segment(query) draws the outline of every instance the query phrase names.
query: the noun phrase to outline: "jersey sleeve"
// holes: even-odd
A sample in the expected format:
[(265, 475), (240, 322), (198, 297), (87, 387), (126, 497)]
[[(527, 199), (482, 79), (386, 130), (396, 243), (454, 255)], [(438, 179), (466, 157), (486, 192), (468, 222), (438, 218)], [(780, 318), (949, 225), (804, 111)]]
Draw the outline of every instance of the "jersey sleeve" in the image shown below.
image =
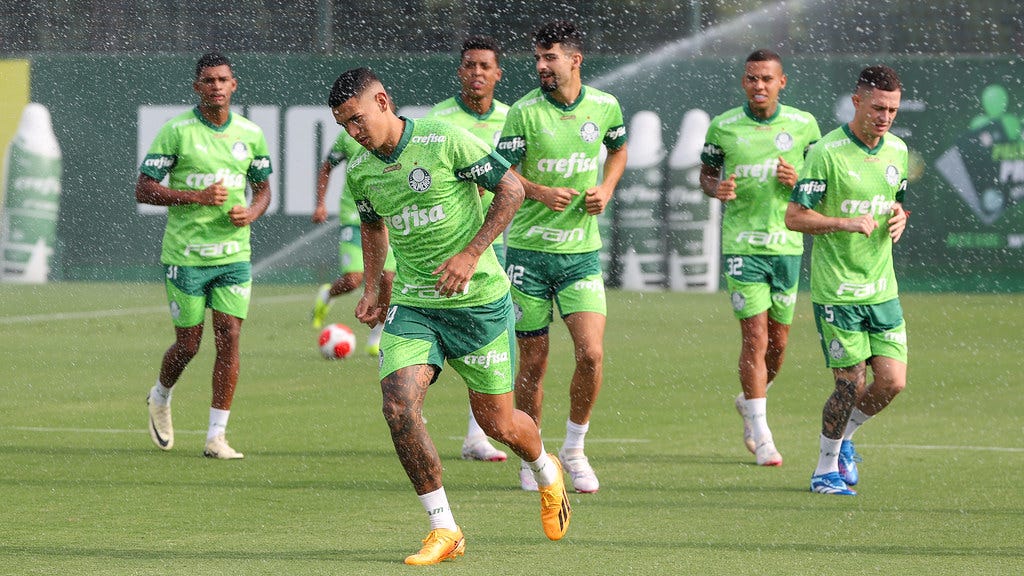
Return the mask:
[(376, 211), (372, 203), (367, 197), (364, 192), (362, 181), (352, 173), (353, 164), (349, 163), (349, 171), (346, 175), (346, 184), (345, 193), (350, 194), (353, 199), (361, 222), (370, 223), (380, 221), (381, 217)]
[(829, 157), (822, 146), (813, 146), (808, 154), (804, 167), (804, 173), (793, 188), (790, 200), (807, 208), (812, 208), (818, 204), (825, 195), (827, 191), (830, 166)]
[(253, 158), (247, 170), (247, 179), (251, 182), (258, 183), (266, 181), (273, 172), (269, 152), (269, 148), (263, 133), (260, 130), (253, 142)]
[(177, 165), (180, 146), (180, 139), (179, 132), (173, 128), (170, 123), (166, 123), (161, 129), (152, 143), (140, 167), (140, 172), (158, 181), (162, 181), (173, 168)]
[(525, 127), (522, 112), (520, 106), (512, 106), (509, 111), (495, 150), (512, 166), (519, 165), (526, 153)]
[(488, 190), (494, 190), (498, 183), (510, 167), (509, 163), (498, 151), (491, 152), (486, 144), (481, 139), (464, 129), (452, 126), (452, 137), (454, 175), (458, 180), (471, 181)]
[(720, 135), (717, 122), (712, 122), (709, 127), (705, 137), (705, 142), (700, 155), (700, 163), (719, 169), (723, 167), (725, 163), (725, 152), (720, 143)]
[(627, 139), (627, 133), (623, 117), (622, 108), (616, 100), (613, 107), (611, 105), (611, 116), (609, 119), (609, 127), (604, 136), (603, 143), (609, 150), (617, 150), (625, 146)]

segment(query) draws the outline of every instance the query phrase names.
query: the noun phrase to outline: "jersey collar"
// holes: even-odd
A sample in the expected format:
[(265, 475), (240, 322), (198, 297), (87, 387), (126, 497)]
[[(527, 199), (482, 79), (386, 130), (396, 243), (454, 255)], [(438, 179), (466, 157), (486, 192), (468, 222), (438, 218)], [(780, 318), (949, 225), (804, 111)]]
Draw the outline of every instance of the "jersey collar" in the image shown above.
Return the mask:
[(768, 124), (778, 117), (781, 112), (781, 104), (777, 104), (775, 112), (770, 117), (763, 119), (756, 116), (752, 111), (749, 105), (749, 102), (744, 102), (743, 107), (744, 112), (748, 118), (760, 124)]
[(389, 156), (380, 155), (377, 151), (371, 151), (372, 154), (387, 164), (392, 164), (396, 162), (406, 146), (412, 138), (414, 127), (414, 122), (411, 118), (407, 118), (403, 116), (398, 117), (404, 121), (404, 127), (402, 135), (392, 154)]
[(492, 98), (491, 108), (483, 114), (479, 114), (465, 104), (460, 95), (454, 96), (454, 98), (458, 106), (467, 114), (479, 120), (485, 120), (495, 111), (495, 100)]
[(199, 106), (193, 108), (193, 112), (198, 120), (203, 124), (214, 131), (221, 132), (225, 131), (231, 124), (234, 116), (233, 112), (229, 111), (228, 119), (223, 125), (219, 126), (213, 124), (204, 117), (200, 111)]
[(884, 135), (880, 138), (878, 143), (874, 148), (870, 148), (853, 133), (848, 124), (843, 124), (842, 129), (851, 141), (869, 155), (876, 155), (884, 145), (885, 141), (885, 137)]
[(573, 110), (584, 100), (586, 92), (586, 85), (581, 85), (580, 93), (576, 100), (569, 104), (564, 104), (554, 99), (550, 93), (542, 91), (546, 100), (554, 106), (564, 112), (570, 112)]

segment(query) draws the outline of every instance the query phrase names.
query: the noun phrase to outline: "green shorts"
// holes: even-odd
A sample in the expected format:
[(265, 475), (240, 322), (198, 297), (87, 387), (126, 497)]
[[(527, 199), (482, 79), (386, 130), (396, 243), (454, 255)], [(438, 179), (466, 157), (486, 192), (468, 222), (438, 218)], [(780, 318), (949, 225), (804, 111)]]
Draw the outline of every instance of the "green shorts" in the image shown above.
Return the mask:
[(165, 265), (165, 286), (174, 326), (183, 328), (197, 326), (204, 322), (206, 307), (242, 319), (246, 318), (251, 296), (251, 264), (247, 262), (238, 262), (226, 265), (197, 267), (189, 266)]
[[(361, 234), (359, 225), (342, 225), (340, 229), (338, 252), (339, 276), (351, 273), (363, 273), (365, 269), (361, 245)], [(388, 254), (384, 266), (384, 271), (396, 271), (396, 262), (392, 251), (389, 245)]]
[(511, 293), (515, 304), (516, 320), (515, 330), (518, 337), (546, 334), (553, 319), (553, 305), (557, 305), (562, 318), (577, 312), (592, 312), (607, 315), (605, 289), (598, 251), (576, 254), (558, 254), (519, 249), (508, 247), (506, 253), (506, 269), (512, 284)]
[(897, 298), (882, 303), (871, 305), (829, 305), (813, 304), (813, 312), (827, 366), (831, 368), (843, 368), (853, 366), (874, 356), (883, 356), (907, 363), (908, 351), (906, 330), (901, 305)]
[(725, 254), (723, 258), (723, 267), (734, 315), (739, 319), (746, 319), (767, 311), (771, 319), (782, 324), (791, 325), (794, 316), (799, 280), (801, 255), (784, 255), (774, 256)]
[(464, 379), (469, 389), (486, 394), (503, 394), (513, 391), (515, 363), (514, 319), (511, 298), (507, 295), (485, 306), (449, 309), (433, 309), (394, 305), (388, 311), (380, 346), (379, 375), (381, 379), (399, 369), (416, 365), (431, 365), (437, 367), (439, 375), (445, 361)]

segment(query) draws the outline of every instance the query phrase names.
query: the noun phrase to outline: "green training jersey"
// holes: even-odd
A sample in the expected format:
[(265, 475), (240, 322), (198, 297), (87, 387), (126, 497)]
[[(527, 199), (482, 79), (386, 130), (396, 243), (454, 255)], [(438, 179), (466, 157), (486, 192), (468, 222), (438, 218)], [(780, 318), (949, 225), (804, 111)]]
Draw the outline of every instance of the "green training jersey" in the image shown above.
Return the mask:
[(176, 190), (200, 191), (221, 180), (228, 193), (228, 199), (220, 206), (193, 204), (169, 206), (160, 262), (168, 265), (191, 266), (209, 266), (250, 261), (250, 226), (235, 227), (227, 215), (232, 206), (246, 204), (245, 190), (247, 182), (265, 182), (272, 171), (267, 144), (262, 131), (256, 124), (239, 115), (231, 113), (226, 123), (218, 128), (203, 118), (197, 107), (173, 118), (163, 125), (152, 144), (140, 168), (140, 172), (158, 181), (169, 176), (168, 187)]
[(534, 89), (514, 104), (510, 109), (497, 149), (512, 165), (520, 165), (522, 175), (531, 182), (547, 186), (573, 188), (581, 192), (562, 212), (555, 212), (539, 201), (526, 199), (511, 224), (507, 243), (509, 247), (543, 252), (568, 254), (590, 252), (599, 249), (602, 245), (596, 217), (588, 214), (585, 207), (585, 190), (596, 186), (599, 170), (599, 158), (602, 144), (614, 150), (625, 146), (627, 138), (621, 107), (614, 96), (584, 85), (577, 100), (568, 106), (561, 104), (539, 88)]
[(756, 118), (746, 103), (713, 118), (709, 126), (700, 158), (702, 163), (722, 170), (723, 180), (735, 175), (736, 197), (723, 205), (722, 238), (722, 253), (727, 254), (760, 255), (800, 255), (803, 251), (803, 234), (787, 229), (784, 220), (791, 189), (777, 180), (778, 157), (794, 166), (799, 178), (802, 173), (806, 148), (821, 137), (819, 126), (812, 114), (780, 104), (772, 117), (765, 119)]
[(492, 191), (509, 168), (509, 164), (482, 141), (463, 129), (435, 119), (404, 119), (405, 125), (402, 136), (394, 152), (388, 158), (368, 151), (349, 161), (347, 184), (363, 222), (385, 221), (397, 266), (391, 299), (391, 303), (424, 308), (456, 308), (488, 304), (508, 293), (510, 284), (492, 249), (488, 248), (480, 257), (477, 268), (465, 292), (451, 297), (442, 297), (435, 288), (438, 277), (432, 273), (441, 263), (464, 249), (479, 230), (484, 220), (477, 185)]
[(908, 149), (904, 141), (892, 134), (885, 135), (876, 147), (870, 149), (854, 136), (847, 124), (827, 134), (810, 150), (800, 180), (792, 191), (791, 201), (830, 217), (849, 218), (870, 213), (879, 224), (869, 238), (860, 233), (836, 232), (814, 236), (811, 258), (811, 282), (812, 302), (819, 304), (876, 304), (897, 298), (898, 289), (893, 267), (892, 244), (887, 225), (894, 202), (903, 202), (907, 183)]
[[(438, 119), (463, 128), (469, 131), (493, 148), (497, 143), (502, 131), (509, 110), (509, 106), (497, 100), (492, 100), (492, 106), (488, 112), (481, 115), (467, 107), (459, 96), (455, 96), (439, 103), (430, 110), (426, 117)], [(483, 210), (485, 214), (493, 199), (493, 193), (485, 191), (481, 197)], [(499, 234), (494, 243), (499, 245), (503, 243), (503, 237)]]
[[(326, 159), (332, 168), (336, 168), (342, 161), (351, 160), (366, 150), (343, 129), (335, 141)], [(360, 223), (358, 212), (351, 194), (346, 192), (346, 187), (343, 187), (339, 199), (339, 222), (341, 226), (356, 225)]]

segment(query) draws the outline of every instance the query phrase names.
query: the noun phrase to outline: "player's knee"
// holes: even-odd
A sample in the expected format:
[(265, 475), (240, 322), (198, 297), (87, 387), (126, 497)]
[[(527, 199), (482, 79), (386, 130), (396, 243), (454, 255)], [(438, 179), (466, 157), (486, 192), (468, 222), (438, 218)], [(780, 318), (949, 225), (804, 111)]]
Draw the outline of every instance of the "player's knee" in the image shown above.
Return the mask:
[(590, 346), (585, 346), (576, 350), (576, 362), (578, 367), (582, 369), (597, 369), (602, 365), (604, 353), (602, 345), (597, 344)]

